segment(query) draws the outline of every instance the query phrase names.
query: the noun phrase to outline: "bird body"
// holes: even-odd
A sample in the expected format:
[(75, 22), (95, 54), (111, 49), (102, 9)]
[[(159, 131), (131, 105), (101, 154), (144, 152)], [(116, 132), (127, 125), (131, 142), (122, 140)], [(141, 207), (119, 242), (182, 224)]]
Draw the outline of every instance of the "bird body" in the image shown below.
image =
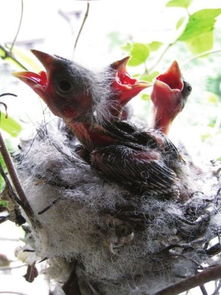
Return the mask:
[[(41, 72), (39, 75), (31, 72), (16, 73), (16, 76), (30, 86), (43, 99), (54, 114), (63, 119), (66, 124), (83, 145), (81, 152), (93, 167), (97, 169), (102, 177), (115, 182), (124, 187), (139, 194), (154, 195), (167, 197), (186, 198), (185, 181), (181, 180), (180, 166), (184, 163), (177, 149), (165, 135), (157, 130), (143, 131), (122, 120), (121, 115), (123, 108), (134, 95), (143, 89), (146, 84), (140, 83), (130, 77), (125, 68), (127, 58), (112, 64), (112, 75), (105, 76), (104, 81), (99, 81), (94, 73), (68, 60), (47, 54), (33, 49), (33, 52), (46, 68), (46, 72)], [(155, 87), (152, 97), (157, 112), (156, 121), (157, 123), (163, 108), (171, 108), (171, 104), (162, 103), (157, 94), (157, 87)], [(154, 129), (163, 129), (164, 126), (156, 124)], [(178, 90), (184, 90), (184, 85), (181, 80), (182, 87)], [(171, 75), (170, 70), (166, 77)]]

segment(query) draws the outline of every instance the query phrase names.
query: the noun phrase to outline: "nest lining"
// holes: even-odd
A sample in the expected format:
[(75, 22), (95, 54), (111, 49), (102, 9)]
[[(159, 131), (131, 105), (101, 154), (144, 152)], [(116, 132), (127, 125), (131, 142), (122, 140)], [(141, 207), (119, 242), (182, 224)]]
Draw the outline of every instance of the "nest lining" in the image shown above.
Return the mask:
[(204, 174), (192, 176), (195, 190), (191, 199), (185, 202), (159, 199), (146, 195), (137, 195), (101, 178), (98, 173), (74, 153), (74, 147), (77, 143), (76, 139), (70, 136), (63, 127), (55, 122), (39, 128), (35, 138), (23, 145), (17, 165), (20, 178), (31, 206), (42, 227), (31, 228), (34, 239), (34, 249), (39, 259), (48, 258), (48, 274), (59, 282), (67, 280), (74, 266), (82, 294), (142, 294), (146, 292), (153, 293), (196, 272), (202, 262), (208, 262), (210, 257), (207, 253), (205, 246), (210, 240), (218, 234), (221, 224), (217, 191), (219, 186), (217, 177)]

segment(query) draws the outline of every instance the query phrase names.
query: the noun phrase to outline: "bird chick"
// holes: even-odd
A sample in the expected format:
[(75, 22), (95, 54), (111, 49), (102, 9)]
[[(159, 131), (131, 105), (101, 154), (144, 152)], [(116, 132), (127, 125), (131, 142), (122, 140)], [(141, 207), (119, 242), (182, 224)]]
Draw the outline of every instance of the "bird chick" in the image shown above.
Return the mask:
[(100, 123), (105, 118), (109, 120), (119, 118), (123, 115), (125, 118), (128, 114), (123, 108), (127, 102), (142, 90), (150, 85), (145, 82), (140, 82), (130, 77), (126, 70), (126, 66), (128, 57), (118, 61), (110, 65), (101, 79), (94, 73), (72, 61), (36, 50), (32, 50), (33, 54), (38, 58), (47, 71), (42, 71), (38, 74), (31, 72), (20, 72), (13, 74), (31, 87), (45, 102), (54, 115), (61, 117), (79, 140), (88, 150), (92, 150), (94, 146), (108, 144), (113, 141), (105, 133)]
[(158, 129), (165, 134), (168, 134), (170, 126), (173, 121), (178, 114), (184, 107), (188, 96), (190, 95), (192, 88), (189, 83), (183, 80), (180, 69), (178, 64), (175, 60), (166, 72), (156, 77), (151, 95), (151, 99), (154, 105), (153, 110), (153, 128)]
[(113, 91), (114, 95), (102, 96), (102, 90), (98, 89), (103, 85), (97, 79), (96, 75), (92, 72), (71, 61), (55, 56), (50, 55), (39, 51), (33, 50), (33, 52), (43, 64), (47, 70), (38, 74), (30, 72), (25, 72), (17, 73), (16, 76), (30, 86), (34, 91), (38, 93), (55, 115), (62, 118), (86, 149), (89, 153), (89, 158), (91, 165), (99, 171), (102, 177), (115, 182), (131, 191), (142, 194), (162, 196), (165, 198), (178, 197), (186, 198), (184, 191), (183, 183), (180, 177), (180, 167), (183, 163), (178, 151), (171, 141), (160, 132), (150, 130), (145, 132), (124, 121), (114, 121), (104, 116), (100, 122), (96, 106), (103, 103), (105, 107), (107, 99), (118, 101), (120, 107), (124, 106), (133, 96), (137, 91), (137, 82), (134, 82), (127, 74), (125, 68), (125, 60), (115, 63), (112, 69), (116, 70), (115, 76), (121, 79), (111, 80), (111, 85), (114, 89), (118, 88), (119, 93), (119, 99), (115, 97), (117, 92)]
[(115, 62), (110, 65), (109, 70), (113, 76), (111, 80), (111, 88), (112, 92), (110, 112), (115, 119), (120, 118), (118, 119), (127, 120), (128, 118), (128, 110), (126, 104), (135, 96), (141, 91), (146, 88), (151, 86), (151, 84), (147, 82), (139, 81), (136, 79), (131, 77), (127, 71), (126, 68), (127, 63), (130, 57), (129, 56)]

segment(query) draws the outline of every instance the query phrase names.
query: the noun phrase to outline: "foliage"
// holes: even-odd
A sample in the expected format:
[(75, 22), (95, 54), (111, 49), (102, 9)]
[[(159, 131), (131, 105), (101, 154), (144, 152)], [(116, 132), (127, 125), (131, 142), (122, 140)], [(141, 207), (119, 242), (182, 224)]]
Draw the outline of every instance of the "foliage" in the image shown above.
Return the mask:
[[(196, 11), (192, 13), (189, 13), (189, 9), (193, 0), (169, 0), (166, 5), (169, 10), (169, 7), (178, 7), (186, 11), (185, 16), (182, 16), (175, 25), (175, 29), (177, 32), (177, 37), (168, 44), (165, 44), (160, 41), (156, 40), (150, 43), (140, 43), (136, 42), (128, 43), (121, 48), (128, 53), (132, 57), (128, 64), (130, 66), (135, 67), (144, 64), (145, 68), (144, 73), (140, 75), (142, 79), (150, 81), (154, 79), (157, 73), (155, 68), (165, 55), (170, 47), (177, 45), (181, 42), (186, 45), (191, 54), (200, 54), (208, 51), (212, 49), (214, 44), (214, 33), (216, 21), (217, 17), (221, 14), (221, 8), (213, 9), (203, 9)], [(148, 58), (157, 56), (156, 58), (156, 62), (152, 68), (148, 69), (147, 64)], [(159, 51), (162, 47), (166, 48), (160, 54)]]
[(5, 115), (7, 114), (2, 114), (0, 120), (0, 128), (9, 134), (14, 137), (18, 136), (21, 130), (22, 129), (20, 124), (14, 119), (8, 116)]
[[(14, 119), (10, 117), (9, 117), (7, 113), (1, 113), (0, 111), (0, 129), (4, 130), (6, 132), (11, 136), (14, 137), (18, 136), (21, 131), (22, 128), (20, 124)], [(0, 155), (0, 165), (4, 170), (6, 169), (4, 161), (1, 154)], [(0, 193), (3, 189), (4, 185), (4, 181), (1, 175), (0, 176)], [(16, 96), (13, 94), (9, 93), (5, 93), (0, 95), (1, 97), (4, 96), (9, 95)], [(0, 102), (5, 108), (6, 112), (7, 110), (7, 105), (5, 104), (6, 103)], [(12, 150), (10, 143), (7, 146), (9, 150), (13, 151)]]

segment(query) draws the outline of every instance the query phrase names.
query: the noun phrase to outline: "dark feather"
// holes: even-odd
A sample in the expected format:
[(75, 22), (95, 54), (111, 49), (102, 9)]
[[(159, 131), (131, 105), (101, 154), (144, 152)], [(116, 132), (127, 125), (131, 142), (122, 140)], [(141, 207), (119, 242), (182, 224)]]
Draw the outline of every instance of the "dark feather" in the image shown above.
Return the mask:
[(102, 148), (98, 148), (91, 153), (91, 162), (92, 166), (101, 171), (103, 176), (105, 176), (109, 179), (114, 181), (128, 189), (138, 192), (143, 193), (145, 192), (152, 195), (155, 194), (165, 194), (174, 189), (174, 186), (177, 181), (177, 177), (174, 171), (166, 166), (160, 154), (149, 149), (145, 151), (142, 150), (138, 151), (122, 145), (112, 145)]

